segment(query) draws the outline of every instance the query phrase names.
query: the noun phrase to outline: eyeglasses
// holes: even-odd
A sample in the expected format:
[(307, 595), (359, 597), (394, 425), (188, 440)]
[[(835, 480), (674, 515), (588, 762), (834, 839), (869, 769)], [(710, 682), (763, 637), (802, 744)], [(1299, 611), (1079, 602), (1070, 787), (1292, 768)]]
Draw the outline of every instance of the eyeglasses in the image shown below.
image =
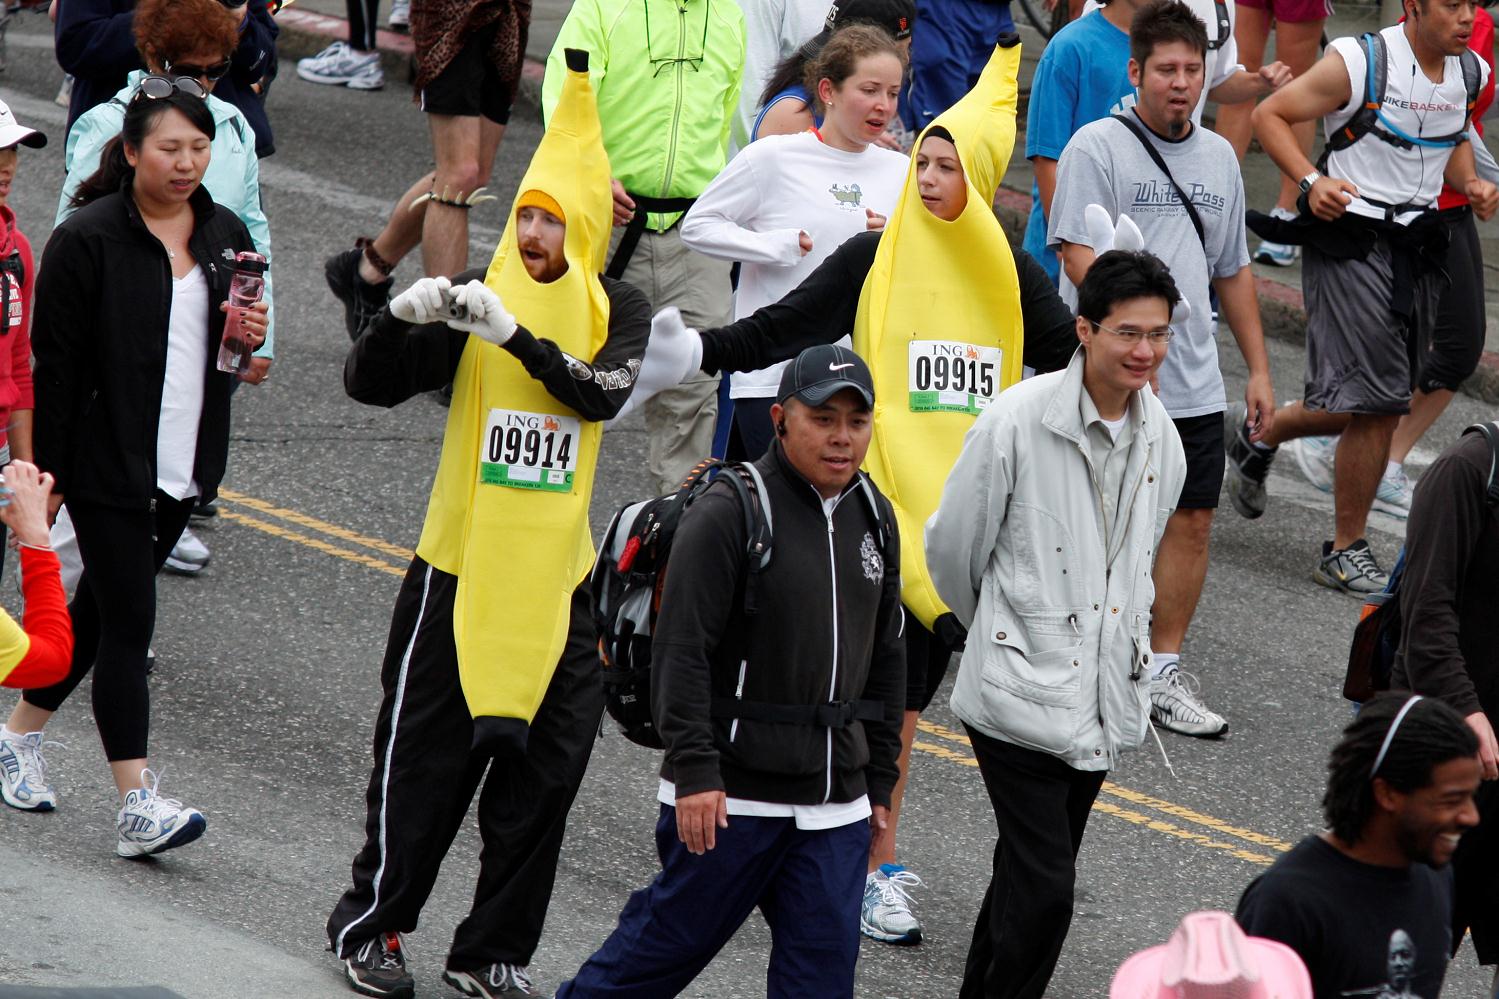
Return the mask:
[(171, 61), (164, 62), (164, 68), (167, 73), (177, 77), (196, 79), (206, 79), (210, 81), (217, 81), (224, 77), (230, 71), (232, 64), (231, 59), (226, 59), (219, 63), (205, 66), (187, 63), (174, 65)]
[(1132, 345), (1137, 345), (1143, 340), (1148, 340), (1151, 346), (1165, 346), (1173, 336), (1173, 331), (1169, 326), (1147, 330), (1130, 327), (1120, 329), (1116, 329), (1105, 326), (1098, 322), (1088, 320), (1096, 329), (1103, 330), (1123, 340)]
[(131, 101), (143, 98), (154, 100), (168, 99), (174, 92), (179, 92), (201, 99), (206, 99), (207, 91), (195, 79), (185, 76), (179, 76), (174, 79), (158, 75), (147, 75), (140, 82)]

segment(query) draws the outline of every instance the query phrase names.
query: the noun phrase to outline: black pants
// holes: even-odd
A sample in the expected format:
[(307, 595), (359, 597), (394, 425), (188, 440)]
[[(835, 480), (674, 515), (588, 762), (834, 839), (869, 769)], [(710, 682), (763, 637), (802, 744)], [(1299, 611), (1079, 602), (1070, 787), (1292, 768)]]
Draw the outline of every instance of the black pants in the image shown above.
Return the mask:
[(905, 709), (911, 711), (924, 712), (929, 706), (947, 674), (955, 648), (945, 642), (923, 626), (920, 621), (903, 605), (907, 679)]
[(37, 707), (55, 712), (92, 669), (92, 696), (94, 717), (108, 761), (142, 759), (148, 755), (149, 705), (146, 670), (156, 611), (155, 577), (185, 528), (197, 499), (175, 500), (157, 491), (154, 512), (68, 502), (68, 510), (73, 521), (84, 568), (70, 608), (75, 644), (69, 675), (51, 687), (25, 691), (24, 700)]
[(1044, 995), (1068, 931), (1073, 911), (1075, 863), (1089, 812), (1106, 775), (1104, 771), (1079, 771), (1050, 755), (1000, 741), (966, 727), (998, 824), (993, 874), (978, 914), (959, 999), (1039, 999)]
[(1443, 389), (1455, 391), (1476, 369), (1484, 347), (1485, 331), (1484, 282), (1482, 252), (1471, 207), (1446, 209), (1441, 214), (1451, 233), (1445, 267), (1449, 284), (1442, 293), (1435, 324), (1429, 331), (1422, 329), (1413, 340), (1414, 356), (1411, 370), (1416, 388), (1428, 393)]
[(349, 46), (363, 52), (372, 52), (376, 50), (377, 25), (379, 0), (346, 0), (346, 9), (349, 25)]
[(603, 710), (593, 627), (583, 587), (573, 595), (571, 629), (561, 659), (530, 729), (524, 758), (495, 763), (472, 749), (473, 723), (459, 680), (452, 614), (458, 579), (415, 558), (397, 598), (381, 676), (384, 695), (376, 721), (373, 769), (367, 791), (366, 842), (353, 860), (353, 884), (336, 905), (326, 927), (335, 952), (343, 958), (380, 932), (411, 932), (430, 893), (442, 862), (482, 781), (477, 819), (483, 843), (480, 875), (470, 913), (457, 928), (447, 962), (449, 970), (471, 971), (495, 962), (527, 965), (539, 941), (552, 890), (568, 813), (586, 768)]
[(1466, 932), (1471, 932), (1475, 952), (1481, 965), (1499, 964), (1499, 912), (1495, 908), (1499, 893), (1499, 782), (1484, 781), (1475, 796), (1480, 816), (1480, 826), (1465, 833), (1452, 860), (1455, 882), (1453, 942), (1454, 954)]

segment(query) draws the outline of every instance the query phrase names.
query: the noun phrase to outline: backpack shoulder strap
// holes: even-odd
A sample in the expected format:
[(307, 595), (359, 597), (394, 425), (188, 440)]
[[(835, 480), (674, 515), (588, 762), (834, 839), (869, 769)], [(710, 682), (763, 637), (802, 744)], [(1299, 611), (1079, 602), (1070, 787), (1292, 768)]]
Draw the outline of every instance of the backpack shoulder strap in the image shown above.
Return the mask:
[(724, 464), (724, 477), (738, 496), (744, 516), (746, 539), (744, 614), (751, 617), (758, 612), (757, 592), (759, 576), (770, 563), (773, 552), (773, 517), (763, 479), (758, 470), (750, 463), (733, 462)]
[(1473, 425), (1465, 429), (1464, 434), (1477, 432), (1483, 435), (1490, 448), (1490, 467), (1486, 485), (1486, 504), (1491, 509), (1499, 509), (1499, 422), (1481, 422)]
[(1460, 54), (1460, 58), (1466, 94), (1465, 115), (1463, 131), (1471, 124), (1476, 105), (1482, 86), (1482, 74), (1479, 58), (1473, 50), (1465, 47)]
[(1209, 51), (1215, 51), (1222, 48), (1233, 35), (1233, 30), (1230, 20), (1227, 0), (1215, 0), (1216, 34), (1208, 38), (1207, 47)]
[(1329, 153), (1346, 149), (1374, 129), (1388, 86), (1387, 45), (1379, 32), (1366, 32), (1359, 37), (1359, 46), (1364, 54), (1366, 62), (1363, 100), (1343, 126), (1330, 134), (1316, 164), (1319, 172), (1326, 173)]
[(891, 565), (889, 554), (891, 542), (895, 535), (895, 530), (888, 511), (888, 504), (882, 505), (869, 477), (861, 470), (858, 474), (859, 491), (870, 514), (876, 525), (878, 546), (887, 567)]

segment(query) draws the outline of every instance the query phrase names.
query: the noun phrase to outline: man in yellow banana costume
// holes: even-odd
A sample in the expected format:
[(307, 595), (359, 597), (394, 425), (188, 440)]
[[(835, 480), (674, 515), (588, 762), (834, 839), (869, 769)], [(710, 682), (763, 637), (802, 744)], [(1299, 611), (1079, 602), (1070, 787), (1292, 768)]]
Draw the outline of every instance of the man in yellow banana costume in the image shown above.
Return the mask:
[(539, 940), (569, 809), (584, 772), (603, 706), (587, 597), (576, 589), (594, 558), (587, 516), (602, 423), (616, 414), (634, 389), (650, 329), (649, 304), (640, 291), (600, 275), (611, 228), (610, 174), (584, 51), (570, 51), (563, 95), (519, 188), (511, 218), (489, 268), (448, 278), (424, 278), (390, 302), (357, 339), (345, 366), (346, 389), (359, 401), (388, 407), (452, 380), (454, 392), (425, 526), (396, 604), (381, 677), (384, 695), (375, 728), (373, 769), (367, 791), (366, 842), (353, 861), (353, 882), (328, 919), (329, 938), (353, 989), (395, 998), (414, 994), (399, 935), (412, 929), (481, 779), (478, 821), (485, 846), (473, 909), (455, 933), (443, 978), (467, 995), (534, 995), (523, 971)]
[[(1041, 372), (1064, 369), (1078, 346), (1074, 318), (1039, 265), (1026, 254), (1014, 254), (990, 207), (1014, 145), (1020, 44), (1014, 35), (1001, 39), (973, 91), (926, 127), (918, 139), (901, 200), (883, 231), (858, 234), (844, 243), (788, 296), (726, 327), (703, 331), (702, 370), (750, 371), (795, 356), (805, 347), (851, 335), (855, 351), (867, 360), (877, 384), (874, 438), (864, 466), (893, 503), (901, 528), (919, 537), (973, 421), (999, 391), (1020, 379), (1024, 366)], [(904, 893), (886, 887), (895, 862), (895, 834), (916, 718), (933, 698), (964, 632), (932, 589), (920, 544), (902, 549), (902, 596), (906, 612), (907, 692), (901, 771), (887, 828), (873, 839), (863, 924), (866, 936), (892, 943), (917, 943), (922, 932)], [(896, 882), (911, 885), (909, 873)]]

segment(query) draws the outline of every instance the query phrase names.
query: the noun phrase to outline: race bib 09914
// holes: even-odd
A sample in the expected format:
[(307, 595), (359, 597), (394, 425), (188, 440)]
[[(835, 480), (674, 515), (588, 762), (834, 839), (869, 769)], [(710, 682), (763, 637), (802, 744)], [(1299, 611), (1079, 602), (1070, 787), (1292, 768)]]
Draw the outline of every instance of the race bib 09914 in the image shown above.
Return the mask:
[(576, 469), (581, 426), (577, 418), (551, 414), (499, 409), (490, 409), (481, 447), (479, 479), (482, 484), (558, 492), (571, 492)]

